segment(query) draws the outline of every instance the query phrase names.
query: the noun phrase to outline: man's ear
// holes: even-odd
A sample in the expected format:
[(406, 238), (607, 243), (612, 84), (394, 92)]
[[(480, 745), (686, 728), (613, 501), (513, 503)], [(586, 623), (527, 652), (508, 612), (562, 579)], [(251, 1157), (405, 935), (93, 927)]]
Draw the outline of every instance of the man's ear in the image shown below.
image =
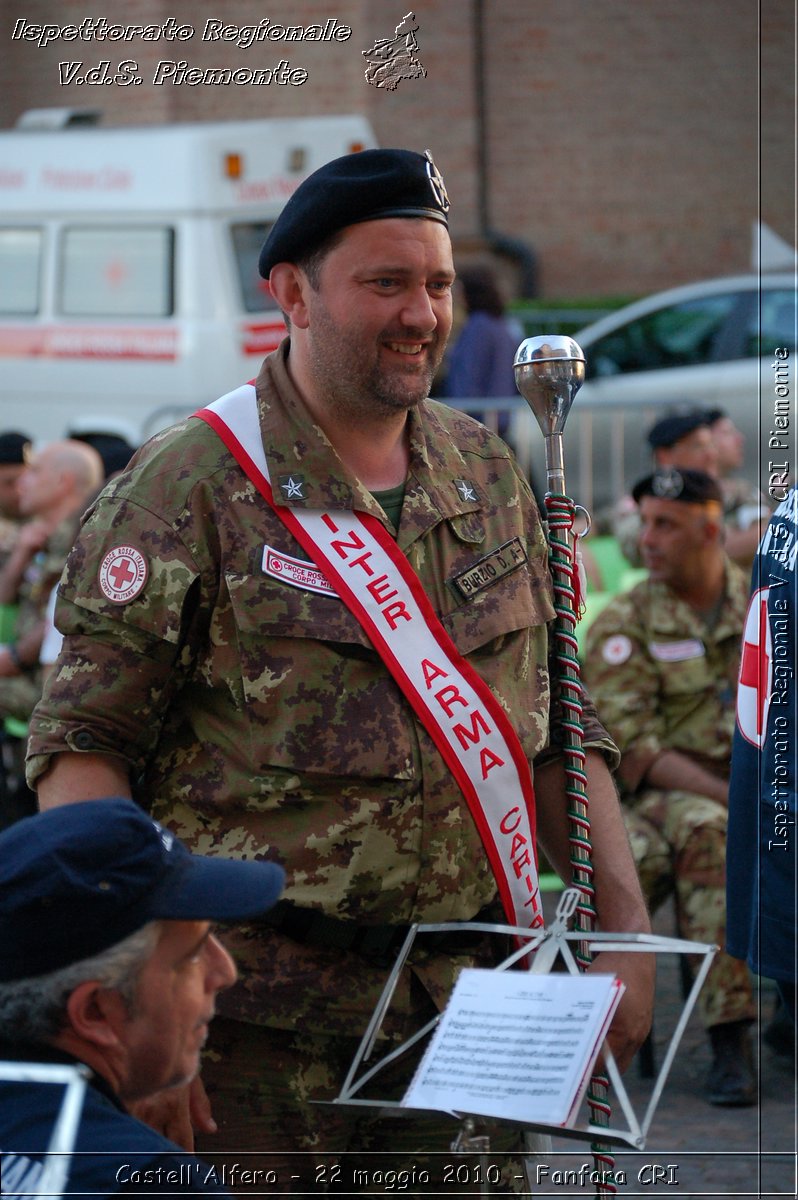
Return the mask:
[(310, 282), (300, 268), (288, 261), (274, 265), (269, 277), (269, 289), (293, 328), (307, 328), (309, 323), (306, 299), (307, 292), (311, 287)]
[(115, 989), (104, 987), (96, 981), (84, 981), (75, 988), (70, 995), (66, 1006), (70, 1026), (82, 1039), (94, 1045), (108, 1048), (119, 1044), (121, 1028), (128, 1018), (127, 1006), (120, 992)]

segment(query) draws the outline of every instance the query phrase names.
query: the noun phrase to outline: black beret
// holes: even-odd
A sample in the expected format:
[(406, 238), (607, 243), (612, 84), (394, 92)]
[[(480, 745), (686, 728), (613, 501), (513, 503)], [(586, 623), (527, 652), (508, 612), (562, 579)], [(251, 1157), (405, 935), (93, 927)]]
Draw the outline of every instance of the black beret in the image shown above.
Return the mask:
[(669, 448), (698, 428), (706, 427), (710, 424), (708, 412), (702, 409), (692, 409), (671, 414), (659, 419), (648, 432), (648, 440), (650, 447), (654, 449), (662, 447)]
[(276, 263), (303, 257), (340, 229), (370, 220), (397, 217), (420, 217), (438, 221), (448, 226), (449, 201), (442, 178), (428, 150), (423, 155), (403, 149), (374, 149), (349, 154), (327, 163), (304, 180), (288, 201), (271, 230), (260, 254), (259, 272), (266, 279)]
[(17, 465), (25, 463), (31, 446), (31, 439), (23, 434), (15, 432), (7, 432), (0, 435), (0, 465)]
[(692, 470), (681, 470), (671, 467), (658, 470), (638, 482), (632, 489), (632, 496), (637, 503), (644, 496), (669, 499), (687, 503), (703, 503), (714, 501), (722, 505), (723, 498), (721, 489), (717, 481), (704, 472)]

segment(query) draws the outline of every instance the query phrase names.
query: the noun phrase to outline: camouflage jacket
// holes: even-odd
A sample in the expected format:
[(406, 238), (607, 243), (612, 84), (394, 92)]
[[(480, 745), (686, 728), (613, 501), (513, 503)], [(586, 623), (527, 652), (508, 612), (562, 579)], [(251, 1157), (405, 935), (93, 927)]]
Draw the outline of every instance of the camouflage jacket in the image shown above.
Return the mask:
[(665, 584), (647, 579), (606, 605), (588, 631), (584, 675), (608, 728), (622, 752), (619, 780), (628, 794), (637, 791), (650, 765), (666, 748), (675, 750), (727, 777), (735, 719), (735, 700), (741, 641), (747, 603), (748, 584), (742, 571), (727, 559), (725, 594), (712, 629)]
[[(287, 528), (256, 492), (220, 440), (202, 421), (191, 419), (152, 439), (91, 509), (62, 578), (57, 622), (67, 638), (31, 727), (29, 779), (46, 768), (47, 756), (67, 748), (122, 756), (138, 779), (137, 794), (195, 850), (244, 857), (265, 855), (282, 862), (288, 872), (286, 898), (336, 917), (374, 924), (469, 919), (497, 894), (474, 821), (442, 758), (341, 599), (287, 583), (264, 570), (265, 554), (306, 558)], [(283, 348), (265, 361), (257, 386), (261, 425), (275, 497), (280, 504), (370, 511), (395, 534), (449, 635), (506, 707), (530, 761), (549, 747), (548, 623), (553, 613), (545, 543), (534, 499), (505, 444), (474, 420), (429, 401), (411, 415), (411, 460), (399, 530), (395, 532), (376, 500), (346, 470), (322, 432), (311, 423), (286, 371)], [(326, 995), (326, 1015), (317, 1014), (317, 1028), (350, 1003), (363, 1008), (369, 1001), (353, 994), (353, 971), (362, 987), (362, 970), (334, 952), (298, 946), (267, 930), (247, 929), (234, 935), (249, 983), (237, 1012), (252, 1020), (281, 1022), (301, 986), (306, 1019), (314, 996)], [(125, 601), (107, 599), (100, 584), (104, 558), (118, 546), (133, 548), (146, 563), (146, 581)], [(587, 740), (616, 753), (599, 722), (590, 717)], [(332, 974), (320, 983), (323, 959)]]

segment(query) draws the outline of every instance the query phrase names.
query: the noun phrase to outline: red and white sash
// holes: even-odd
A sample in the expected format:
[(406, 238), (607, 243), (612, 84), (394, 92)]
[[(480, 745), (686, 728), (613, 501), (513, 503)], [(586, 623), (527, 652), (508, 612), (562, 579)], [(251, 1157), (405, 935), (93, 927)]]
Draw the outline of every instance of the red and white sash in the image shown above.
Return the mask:
[(259, 424), (255, 386), (246, 384), (195, 413), (215, 430), (251, 481), (300, 543), (356, 617), (439, 750), (465, 796), (493, 870), (508, 923), (534, 929), (543, 924), (536, 866), (534, 796), (530, 767), (519, 740), (506, 715), (486, 684), (461, 656), (434, 611), (416, 574), (381, 523), (370, 514), (354, 511), (295, 509), (275, 504)]

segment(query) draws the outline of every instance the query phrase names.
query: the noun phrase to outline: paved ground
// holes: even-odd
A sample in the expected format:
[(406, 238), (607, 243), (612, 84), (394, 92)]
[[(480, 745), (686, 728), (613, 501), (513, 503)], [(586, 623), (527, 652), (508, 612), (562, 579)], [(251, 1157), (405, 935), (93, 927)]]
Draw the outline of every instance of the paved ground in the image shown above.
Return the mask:
[[(619, 1196), (723, 1197), (796, 1196), (796, 1055), (779, 1056), (761, 1041), (761, 1032), (771, 1016), (775, 998), (770, 984), (763, 984), (761, 991), (761, 1020), (754, 1032), (759, 1068), (760, 1094), (757, 1108), (727, 1109), (713, 1107), (703, 1100), (702, 1091), (710, 1059), (706, 1036), (695, 1015), (690, 1020), (648, 1132), (645, 1151), (633, 1153), (615, 1151), (616, 1167), (626, 1175), (626, 1182), (618, 1187)], [(590, 1196), (594, 1188), (565, 1171), (577, 1172), (583, 1162), (593, 1169), (591, 1154), (563, 1139), (555, 1139), (549, 1174), (541, 1177), (541, 1187), (534, 1195)], [(669, 955), (659, 961), (654, 1041), (659, 1066), (681, 1005), (677, 960)], [(638, 1120), (645, 1112), (652, 1084), (642, 1078), (635, 1063), (624, 1079)], [(673, 933), (667, 912), (656, 921), (658, 933)]]

